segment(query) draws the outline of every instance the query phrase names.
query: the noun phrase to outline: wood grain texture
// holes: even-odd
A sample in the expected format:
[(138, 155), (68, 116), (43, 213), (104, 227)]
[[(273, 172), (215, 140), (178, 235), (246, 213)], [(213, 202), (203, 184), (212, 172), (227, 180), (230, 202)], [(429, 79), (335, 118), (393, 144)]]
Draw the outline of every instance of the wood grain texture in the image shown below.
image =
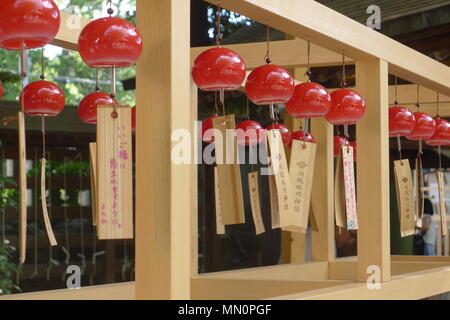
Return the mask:
[(242, 185), (241, 178), (241, 173), (239, 161), (239, 152), (236, 134), (233, 138), (233, 142), (228, 140), (228, 132), (235, 132), (236, 128), (236, 124), (234, 114), (213, 119), (213, 128), (220, 131), (222, 139), (217, 136), (215, 140), (216, 150), (216, 156), (219, 190), (221, 205), (221, 221), (225, 226), (245, 223), (245, 216)]
[(333, 141), (333, 126), (327, 122), (324, 118), (315, 118), (311, 120), (311, 128), (312, 134), (317, 142), (316, 157), (312, 195), (312, 206), (318, 230), (312, 230), (312, 259), (316, 261), (330, 261), (335, 259), (334, 217), (334, 170)]
[(42, 209), (44, 223), (47, 235), (51, 246), (57, 246), (57, 243), (52, 227), (47, 208), (46, 181), (46, 159), (42, 157), (41, 162), (41, 179), (40, 190)]
[(26, 257), (27, 226), (27, 201), (26, 197), (27, 189), (27, 183), (26, 160), (26, 146), (25, 125), (24, 114), (21, 110), (17, 113), (18, 121), (19, 149), (19, 217), (19, 260), (20, 264), (24, 264)]
[[(131, 133), (131, 108), (122, 106), (98, 106), (97, 111), (97, 209), (98, 215), (97, 232), (99, 239), (103, 240), (112, 239), (129, 239), (133, 238), (133, 207), (132, 166), (133, 160)], [(117, 112), (117, 118), (112, 117), (113, 112)]]
[(260, 201), (259, 190), (259, 173), (257, 170), (256, 172), (252, 172), (248, 174), (249, 195), (250, 195), (251, 210), (257, 236), (265, 232), (265, 229), (262, 218)]
[(97, 226), (98, 222), (97, 201), (97, 150), (97, 144), (95, 143), (89, 143), (90, 161), (90, 178), (91, 192), (92, 212), (92, 216), (93, 226)]
[(358, 165), (357, 176), (357, 188), (358, 202), (357, 206), (359, 223), (358, 236), (358, 280), (365, 283), (368, 277), (367, 268), (374, 265), (379, 267), (381, 271), (381, 282), (390, 281), (390, 210), (389, 157), (388, 114), (388, 69), (387, 62), (379, 59), (356, 61), (356, 78), (357, 90), (366, 101), (366, 114), (357, 124)]
[[(269, 21), (271, 26), (279, 30), (301, 39), (310, 38), (312, 43), (339, 53), (345, 52), (345, 55), (355, 60), (380, 59), (386, 61), (389, 66), (389, 72), (413, 83), (417, 83), (434, 90), (438, 90), (444, 94), (450, 95), (450, 68), (412, 49), (333, 10), (313, 0), (285, 0), (281, 1), (265, 0), (221, 0), (223, 8), (242, 14), (261, 23)], [(210, 3), (216, 5), (216, 0), (206, 0)]]
[(137, 0), (137, 26), (143, 36), (143, 53), (137, 64), (137, 106), (137, 116), (136, 207), (136, 299), (190, 299), (190, 279), (193, 266), (191, 245), (196, 234), (191, 234), (195, 217), (188, 213), (196, 207), (191, 202), (191, 197), (195, 169), (190, 165), (176, 165), (171, 160), (171, 147), (176, 143), (171, 141), (172, 132), (177, 129), (184, 129), (191, 132), (191, 120), (194, 115), (189, 97), (191, 92), (190, 65), (190, 5), (189, 1), (165, 0)]
[(396, 187), (398, 208), (400, 223), (400, 231), (401, 237), (406, 237), (415, 234), (415, 212), (414, 193), (413, 180), (410, 165), (408, 160), (399, 160), (394, 162), (394, 170)]

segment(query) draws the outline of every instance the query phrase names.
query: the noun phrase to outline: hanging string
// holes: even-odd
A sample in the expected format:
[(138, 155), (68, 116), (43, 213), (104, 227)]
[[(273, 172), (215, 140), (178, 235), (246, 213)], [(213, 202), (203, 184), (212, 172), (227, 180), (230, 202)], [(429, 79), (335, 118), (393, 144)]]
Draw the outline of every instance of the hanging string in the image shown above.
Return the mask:
[(271, 22), (267, 21), (266, 28), (266, 39), (267, 49), (265, 57), (265, 61), (268, 65), (269, 64), (272, 62), (271, 57), (270, 46), (271, 34), (270, 23)]
[[(68, 214), (67, 209), (68, 205), (67, 200), (68, 197), (67, 192), (67, 166), (69, 161), (73, 161), (69, 158), (64, 156), (63, 177), (63, 182), (64, 196), (63, 198), (64, 224), (65, 246), (61, 247), (66, 257), (64, 261), (64, 262), (68, 267), (70, 264), (70, 245), (69, 241), (68, 222)], [(66, 273), (64, 270), (61, 278), (63, 282), (66, 278)]]
[(216, 90), (214, 93), (214, 113), (213, 115), (217, 116), (219, 115), (218, 104), (218, 95)]
[(342, 88), (346, 88), (347, 87), (346, 78), (346, 73), (345, 56), (345, 52), (343, 49), (342, 60), (342, 75), (341, 84)]
[(96, 80), (95, 91), (98, 92), (100, 91), (99, 78), (99, 68), (96, 68)]
[[(394, 105), (397, 106), (398, 106), (399, 102), (398, 101), (398, 78), (395, 74), (395, 92)], [(400, 159), (401, 160), (403, 159), (402, 154), (401, 138), (398, 134), (396, 138), (397, 142), (397, 147)], [(400, 164), (403, 166), (403, 163)]]
[[(45, 114), (41, 114), (41, 122), (42, 142), (43, 149), (42, 154), (42, 158), (44, 159), (46, 158), (46, 154), (45, 131)], [(40, 78), (41, 80), (45, 80), (45, 63), (44, 52), (44, 48), (42, 48), (41, 53), (41, 73)]]
[(438, 91), (437, 93), (437, 99), (436, 97), (437, 101), (436, 99), (437, 103), (437, 109), (436, 116), (439, 120), (440, 116), (440, 95)]
[(247, 115), (247, 119), (250, 120), (250, 102), (248, 97), (247, 96), (246, 111)]
[(107, 12), (109, 14), (110, 18), (114, 12), (114, 9), (112, 7), (112, 0), (108, 0), (107, 3), (108, 6), (109, 4), (109, 9), (108, 7)]
[(25, 112), (24, 92), (25, 83), (25, 79), (27, 76), (27, 61), (26, 63), (27, 57), (27, 53), (24, 45), (22, 42), (22, 46), (20, 55), (20, 59), (21, 63), (20, 62), (21, 68), (21, 90), (22, 88), (21, 95), (21, 111), (24, 112)]
[(307, 43), (307, 70), (305, 75), (307, 76), (308, 80), (308, 82), (311, 82), (311, 73), (312, 75), (311, 68), (310, 58), (311, 56), (311, 42), (309, 37), (308, 36)]
[(277, 106), (276, 104), (275, 109), (275, 120), (276, 124), (278, 124), (281, 118), (281, 112), (278, 104)]
[(218, 3), (217, 7), (217, 11), (216, 16), (217, 16), (216, 27), (216, 45), (217, 47), (221, 47), (222, 34), (221, 19), (221, 1), (219, 0)]
[[(421, 85), (417, 84), (417, 101), (416, 105), (418, 112), (420, 109), (420, 86)], [(419, 157), (422, 153), (423, 155), (423, 144), (422, 140), (420, 140), (418, 141), (419, 147), (419, 151), (418, 149)]]
[(397, 105), (399, 104), (398, 99), (398, 78), (399, 77), (395, 76), (395, 96), (394, 105), (398, 106)]

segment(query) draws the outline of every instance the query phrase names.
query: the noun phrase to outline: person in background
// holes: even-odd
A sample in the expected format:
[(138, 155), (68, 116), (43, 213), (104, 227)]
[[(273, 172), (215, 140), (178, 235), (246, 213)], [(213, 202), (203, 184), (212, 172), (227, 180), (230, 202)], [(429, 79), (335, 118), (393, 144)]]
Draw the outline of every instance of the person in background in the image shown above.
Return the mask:
[(435, 248), (437, 237), (437, 231), (438, 225), (433, 219), (434, 210), (432, 203), (429, 199), (424, 199), (424, 215), (422, 219), (422, 224), (423, 236), (422, 234), (424, 245), (424, 255), (431, 256), (435, 256), (436, 252)]

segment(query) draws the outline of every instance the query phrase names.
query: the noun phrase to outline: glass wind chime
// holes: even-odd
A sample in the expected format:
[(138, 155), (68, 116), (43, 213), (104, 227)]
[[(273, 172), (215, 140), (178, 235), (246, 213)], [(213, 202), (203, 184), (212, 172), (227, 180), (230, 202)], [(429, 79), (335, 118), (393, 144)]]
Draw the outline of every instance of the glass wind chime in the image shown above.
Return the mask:
[(20, 218), (20, 263), (24, 263), (25, 259), (26, 239), (26, 200), (23, 194), (26, 192), (25, 143), (25, 128), (23, 114), (25, 113), (31, 116), (40, 116), (42, 120), (43, 143), (42, 168), (43, 183), (41, 183), (41, 196), (44, 219), (51, 244), (55, 246), (56, 242), (53, 235), (46, 211), (45, 176), (45, 118), (58, 115), (64, 107), (64, 95), (58, 86), (45, 80), (44, 72), (42, 72), (41, 80), (33, 82), (25, 87), (25, 80), (27, 76), (26, 50), (44, 47), (54, 39), (60, 27), (60, 13), (58, 7), (53, 0), (2, 0), (0, 14), (0, 47), (7, 50), (20, 51), (21, 65), (22, 90), (20, 96), (21, 110), (18, 114), (21, 158), (20, 162), (20, 189), (21, 197), (19, 214)]

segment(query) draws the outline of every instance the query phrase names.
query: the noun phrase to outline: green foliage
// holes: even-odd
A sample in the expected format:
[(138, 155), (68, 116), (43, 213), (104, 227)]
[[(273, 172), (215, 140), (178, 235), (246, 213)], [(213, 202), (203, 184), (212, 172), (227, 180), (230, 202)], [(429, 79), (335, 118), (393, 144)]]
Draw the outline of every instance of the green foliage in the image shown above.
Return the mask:
[[(221, 24), (222, 36), (225, 37), (231, 34), (244, 27), (252, 26), (253, 21), (246, 17), (233, 12), (223, 9), (221, 11)], [(208, 21), (210, 26), (209, 33), (210, 37), (214, 38), (216, 34), (217, 14), (217, 8), (214, 6), (210, 6), (208, 9)]]
[[(46, 59), (45, 60), (45, 72), (48, 80), (54, 82), (62, 88), (66, 96), (66, 105), (71, 106), (77, 106), (82, 98), (93, 91), (95, 87), (95, 83), (86, 83), (86, 80), (95, 80), (96, 75), (96, 71), (86, 66), (77, 52), (61, 49), (50, 45), (45, 48)], [(15, 51), (0, 50), (0, 80), (4, 81), (4, 101), (17, 101), (20, 93), (20, 80), (18, 75), (19, 57), (19, 53)], [(58, 0), (57, 3), (60, 9), (90, 19), (106, 16), (105, 0)], [(38, 80), (41, 73), (41, 49), (28, 50), (29, 64), (29, 81), (34, 81)], [(112, 1), (116, 5), (120, 4), (120, 10), (116, 15), (134, 22), (135, 16), (135, 0)], [(128, 105), (135, 105), (135, 94), (131, 91), (124, 91), (120, 84), (117, 88), (117, 99), (121, 104)], [(117, 70), (117, 80), (125, 80), (135, 76), (135, 67), (121, 68)], [(101, 85), (101, 91), (110, 92), (110, 72), (107, 70), (100, 70), (100, 80), (108, 82)]]
[[(68, 161), (70, 162), (52, 161), (46, 161), (46, 173), (47, 177), (51, 175), (53, 177), (59, 176), (63, 176), (65, 172), (66, 176), (74, 177), (78, 177), (81, 173), (82, 177), (89, 177), (90, 171), (90, 164), (87, 162), (76, 162)], [(41, 171), (41, 162), (37, 166), (31, 169), (27, 173), (27, 177), (32, 177), (39, 176)]]
[(4, 243), (0, 244), (0, 295), (6, 295), (11, 294), (15, 292), (21, 292), (21, 289), (15, 284), (13, 280), (16, 275), (20, 273), (20, 269), (18, 265), (12, 262), (13, 254), (16, 249), (8, 243), (10, 242), (5, 239)]

